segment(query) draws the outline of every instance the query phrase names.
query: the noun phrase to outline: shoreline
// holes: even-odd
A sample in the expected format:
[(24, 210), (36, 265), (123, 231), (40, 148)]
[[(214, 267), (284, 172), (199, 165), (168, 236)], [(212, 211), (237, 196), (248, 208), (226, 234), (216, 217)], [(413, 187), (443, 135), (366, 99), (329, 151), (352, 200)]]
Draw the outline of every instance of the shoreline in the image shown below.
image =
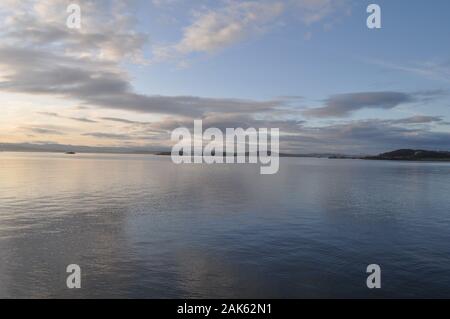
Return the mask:
[[(450, 162), (450, 158), (425, 158), (421, 159), (401, 158), (384, 158), (376, 156), (366, 156), (362, 157), (358, 156), (333, 155), (325, 154), (286, 154), (280, 153), (279, 158), (312, 158), (319, 159), (342, 160), (353, 160), (376, 161), (412, 162)], [(86, 152), (80, 151), (76, 152), (68, 151), (56, 151), (44, 150), (40, 151), (26, 150), (0, 150), (0, 153), (21, 153), (44, 154), (49, 154), (72, 155), (70, 156), (86, 154), (95, 155), (139, 155), (162, 156), (171, 156), (171, 152)], [(233, 155), (237, 157), (237, 154)]]

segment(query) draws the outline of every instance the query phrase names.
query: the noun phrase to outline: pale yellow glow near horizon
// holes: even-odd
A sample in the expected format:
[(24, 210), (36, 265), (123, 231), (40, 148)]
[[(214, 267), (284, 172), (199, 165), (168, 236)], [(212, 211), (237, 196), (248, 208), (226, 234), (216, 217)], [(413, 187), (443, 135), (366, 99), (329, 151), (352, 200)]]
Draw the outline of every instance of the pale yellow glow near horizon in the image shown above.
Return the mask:
[[(2, 113), (0, 120), (0, 143), (24, 143), (51, 142), (63, 144), (94, 146), (119, 146), (127, 144), (136, 145), (148, 145), (149, 140), (138, 140), (128, 141), (94, 137), (83, 135), (89, 133), (127, 134), (132, 132), (134, 128), (131, 124), (116, 122), (109, 122), (101, 119), (107, 117), (125, 119), (133, 121), (153, 122), (162, 118), (151, 114), (143, 114), (111, 109), (83, 106), (79, 101), (69, 100), (67, 98), (35, 94), (18, 94), (1, 92), (0, 97), (0, 102)], [(33, 129), (45, 129), (50, 131), (45, 133), (33, 132)], [(92, 120), (96, 122), (81, 122), (76, 118)], [(64, 134), (52, 134), (51, 129), (62, 133)], [(54, 113), (59, 116), (48, 115), (44, 113)]]

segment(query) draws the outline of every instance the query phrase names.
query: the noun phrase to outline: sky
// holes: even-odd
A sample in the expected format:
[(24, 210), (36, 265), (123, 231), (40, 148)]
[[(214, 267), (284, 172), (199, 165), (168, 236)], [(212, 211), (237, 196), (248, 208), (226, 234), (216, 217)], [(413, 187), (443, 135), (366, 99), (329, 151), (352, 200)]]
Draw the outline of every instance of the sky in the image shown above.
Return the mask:
[[(38, 145), (52, 144), (157, 149), (165, 149), (171, 145), (170, 134), (177, 127), (193, 127), (194, 119), (203, 119), (204, 127), (231, 128), (280, 128), (280, 151), (288, 153), (333, 152), (353, 154), (371, 154), (402, 148), (450, 150), (450, 19), (450, 2), (446, 0), (425, 1), (339, 0), (189, 0), (113, 0), (99, 1), (43, 0), (0, 0), (0, 143), (30, 143)], [(376, 2), (381, 8), (382, 29), (368, 29), (366, 6)], [(81, 9), (81, 29), (71, 29), (66, 26), (68, 4), (77, 3)]]

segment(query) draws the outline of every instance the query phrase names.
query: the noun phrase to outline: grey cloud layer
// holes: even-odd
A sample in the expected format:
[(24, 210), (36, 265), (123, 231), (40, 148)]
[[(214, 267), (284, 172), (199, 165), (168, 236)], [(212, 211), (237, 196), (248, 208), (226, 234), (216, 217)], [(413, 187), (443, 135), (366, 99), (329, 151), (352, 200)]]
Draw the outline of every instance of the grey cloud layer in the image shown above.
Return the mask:
[(151, 96), (134, 93), (131, 85), (127, 80), (126, 75), (116, 71), (107, 63), (95, 63), (90, 60), (59, 56), (55, 54), (28, 48), (22, 48), (0, 47), (0, 64), (13, 71), (0, 83), (0, 90), (15, 92), (35, 94), (53, 94), (82, 101), (87, 104), (102, 107), (147, 113), (174, 114), (189, 116), (200, 116), (207, 112), (266, 112), (281, 106), (283, 102), (278, 100), (268, 101), (256, 101), (237, 99), (206, 98), (191, 96)]
[(391, 122), (395, 124), (421, 124), (432, 123), (441, 122), (443, 121), (442, 117), (432, 116), (418, 115), (412, 117), (396, 120), (392, 120)]
[(321, 107), (308, 109), (303, 112), (305, 116), (321, 118), (325, 118), (334, 117), (338, 118), (347, 117), (351, 115), (355, 112), (362, 109), (383, 109), (387, 110), (392, 109), (400, 105), (417, 102), (427, 102), (432, 101), (447, 93), (442, 90), (434, 90), (432, 91), (425, 91), (410, 93), (386, 91), (382, 92), (367, 92), (353, 93), (334, 95), (325, 100), (325, 106)]
[(335, 95), (328, 98), (325, 102), (325, 106), (319, 108), (309, 109), (304, 111), (305, 116), (318, 117), (346, 117), (358, 110), (366, 108), (370, 108), (391, 109), (401, 104), (409, 103), (415, 100), (412, 96), (405, 93), (397, 92), (365, 92), (361, 93), (355, 93)]
[(395, 125), (389, 122), (377, 120), (366, 120), (319, 127), (303, 127), (297, 135), (285, 136), (281, 138), (282, 148), (286, 151), (295, 152), (299, 150), (322, 152), (336, 152), (358, 154), (375, 154), (389, 150), (401, 148), (439, 149), (446, 150), (450, 149), (450, 133), (446, 132), (434, 132), (419, 128), (407, 128)]
[(69, 119), (80, 122), (89, 123), (99, 123), (96, 121), (88, 118), (80, 117), (68, 117), (62, 116), (57, 113), (53, 112), (38, 112), (38, 114), (51, 117), (65, 119)]

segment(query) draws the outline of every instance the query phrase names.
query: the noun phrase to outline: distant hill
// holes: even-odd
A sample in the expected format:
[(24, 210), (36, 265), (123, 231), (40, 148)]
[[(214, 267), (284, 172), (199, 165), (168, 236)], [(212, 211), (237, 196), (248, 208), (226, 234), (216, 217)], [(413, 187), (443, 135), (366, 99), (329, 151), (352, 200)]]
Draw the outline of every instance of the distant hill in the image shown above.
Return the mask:
[(402, 149), (394, 151), (385, 153), (376, 156), (372, 156), (363, 158), (363, 159), (378, 160), (393, 160), (416, 161), (450, 161), (450, 152), (438, 151), (419, 150), (407, 149)]

